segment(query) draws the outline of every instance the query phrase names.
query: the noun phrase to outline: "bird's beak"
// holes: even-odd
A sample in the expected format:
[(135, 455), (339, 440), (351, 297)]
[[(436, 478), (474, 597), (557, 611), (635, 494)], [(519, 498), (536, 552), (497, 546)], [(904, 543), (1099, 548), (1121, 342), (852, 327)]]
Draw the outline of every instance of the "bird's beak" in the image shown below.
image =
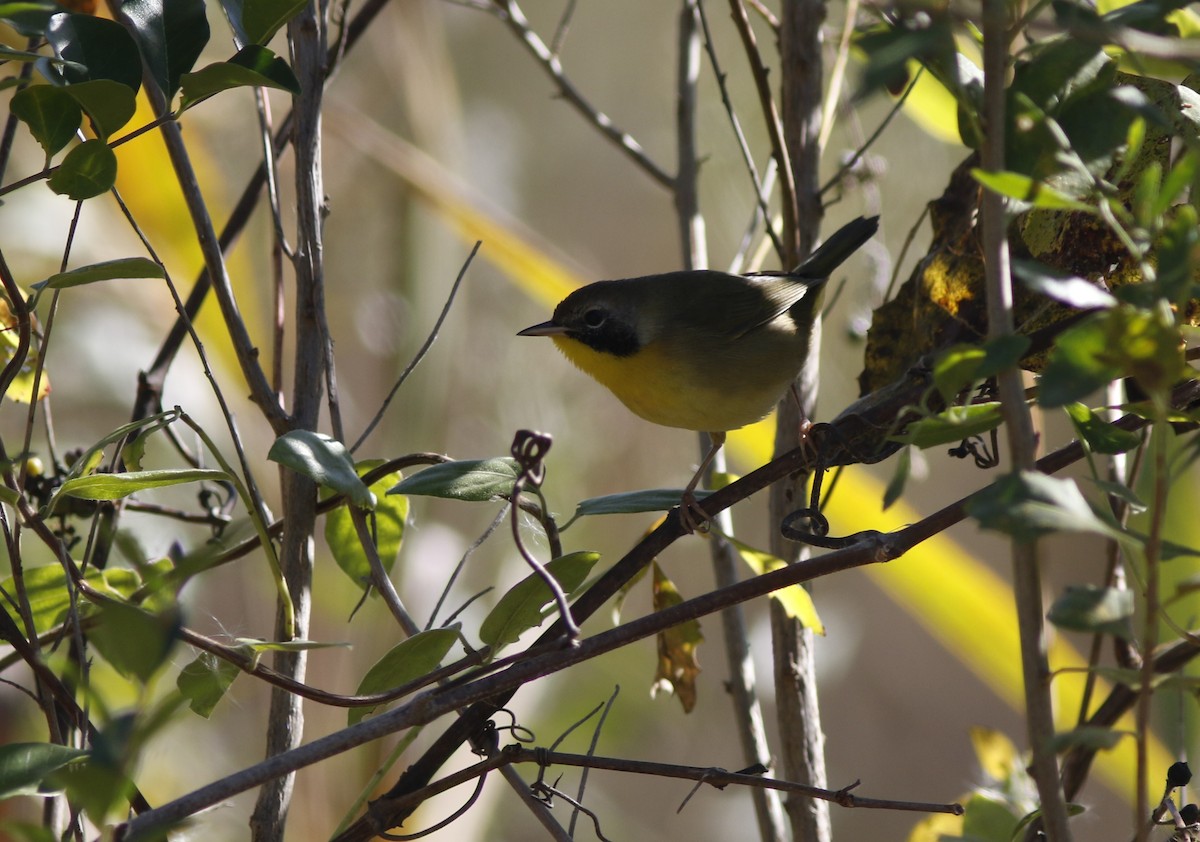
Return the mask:
[(519, 331), (516, 335), (521, 336), (555, 336), (564, 334), (568, 331), (566, 327), (555, 323), (551, 321), (547, 321)]

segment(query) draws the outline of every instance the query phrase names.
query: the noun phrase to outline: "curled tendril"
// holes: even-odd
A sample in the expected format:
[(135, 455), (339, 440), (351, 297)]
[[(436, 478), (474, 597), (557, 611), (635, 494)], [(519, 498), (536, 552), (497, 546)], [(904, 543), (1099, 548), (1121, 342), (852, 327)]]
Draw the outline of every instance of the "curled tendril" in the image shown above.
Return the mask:
[(552, 444), (552, 438), (549, 434), (521, 429), (515, 435), (510, 452), (522, 471), (521, 482), (533, 487), (540, 487), (544, 479), (545, 467), (542, 461)]

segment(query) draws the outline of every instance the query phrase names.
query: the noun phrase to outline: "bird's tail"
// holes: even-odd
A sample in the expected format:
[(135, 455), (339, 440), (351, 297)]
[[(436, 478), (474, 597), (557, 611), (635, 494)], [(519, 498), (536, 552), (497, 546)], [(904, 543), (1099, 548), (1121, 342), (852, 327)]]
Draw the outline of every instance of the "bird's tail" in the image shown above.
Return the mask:
[(824, 279), (829, 277), (846, 259), (870, 239), (877, 231), (879, 216), (867, 218), (860, 217), (848, 223), (839, 229), (826, 240), (792, 272), (787, 274), (812, 279)]

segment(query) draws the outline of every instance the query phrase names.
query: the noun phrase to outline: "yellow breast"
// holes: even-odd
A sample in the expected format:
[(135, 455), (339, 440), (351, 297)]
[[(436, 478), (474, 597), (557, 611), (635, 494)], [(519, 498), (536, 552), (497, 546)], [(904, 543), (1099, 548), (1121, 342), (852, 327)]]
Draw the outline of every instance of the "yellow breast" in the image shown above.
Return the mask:
[(659, 342), (650, 343), (634, 354), (624, 357), (597, 351), (582, 343), (565, 336), (554, 336), (553, 341), (569, 360), (606, 387), (632, 411), (644, 419), (661, 425), (698, 431), (721, 432), (736, 429), (757, 421), (769, 413), (790, 382), (793, 373), (787, 361), (781, 360), (778, 373), (750, 372), (738, 377), (718, 377), (717, 372), (706, 371), (678, 354), (668, 354)]

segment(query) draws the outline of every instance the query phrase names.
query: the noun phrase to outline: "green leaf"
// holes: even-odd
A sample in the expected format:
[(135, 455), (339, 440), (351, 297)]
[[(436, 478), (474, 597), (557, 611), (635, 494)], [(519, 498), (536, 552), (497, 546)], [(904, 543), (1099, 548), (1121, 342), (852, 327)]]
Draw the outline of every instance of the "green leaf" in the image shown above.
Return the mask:
[[(584, 500), (579, 503), (571, 520), (586, 516), (639, 513), (665, 511), (680, 505), (684, 489), (648, 489), (638, 491), (617, 493)], [(695, 490), (696, 501), (701, 501), (714, 492), (710, 490)]]
[(1056, 734), (1050, 743), (1055, 753), (1063, 752), (1075, 747), (1080, 747), (1097, 750), (1109, 750), (1115, 747), (1123, 737), (1129, 736), (1128, 733), (1096, 726), (1083, 726)]
[(1080, 277), (1067, 274), (1036, 261), (1026, 260), (1014, 260), (1012, 264), (1012, 272), (1030, 289), (1069, 306), (1079, 309), (1092, 309), (1113, 307), (1118, 302), (1110, 293), (1097, 284), (1088, 281)]
[(356, 472), (350, 453), (342, 443), (324, 434), (306, 430), (295, 430), (277, 438), (268, 454), (268, 458), (314, 480), (318, 484), (346, 495), (353, 504), (369, 510), (375, 506), (375, 498)]
[(998, 795), (988, 792), (974, 792), (964, 806), (962, 838), (978, 842), (1009, 842), (1012, 832), (1018, 821), (1019, 817), (1015, 815), (1006, 801)]
[(1092, 212), (1093, 208), (1089, 205), (1077, 201), (1044, 183), (1022, 174), (1007, 171), (991, 173), (976, 168), (971, 170), (972, 176), (984, 187), (1000, 195), (1038, 208), (1087, 212)]
[[(41, 61), (47, 58), (39, 53), (15, 49), (0, 44), (0, 60), (30, 63)], [(10, 77), (4, 80), (8, 85), (15, 85), (18, 81)]]
[(326, 643), (317, 641), (301, 639), (286, 641), (270, 641), (254, 638), (236, 638), (234, 642), (235, 648), (252, 658), (255, 663), (262, 653), (271, 651), (288, 652), (299, 652), (327, 648), (349, 647), (349, 644), (341, 643)]
[(178, 419), (180, 410), (176, 409), (160, 413), (122, 425), (86, 449), (70, 466), (66, 480), (94, 472), (103, 458), (103, 451), (109, 444), (126, 439), (131, 434), (142, 430), (141, 435), (148, 435)]
[(1146, 511), (1148, 507), (1133, 490), (1123, 483), (1088, 478), (1088, 481), (1106, 494), (1124, 502), (1129, 507), (1132, 514), (1139, 514)]
[(301, 86), (286, 62), (267, 49), (256, 45), (247, 45), (229, 61), (209, 65), (199, 71), (183, 74), (180, 81), (183, 94), (180, 110), (184, 110), (219, 92), (236, 87), (251, 86), (270, 87), (298, 94)]
[(886, 488), (881, 507), (885, 510), (901, 498), (908, 479), (911, 473), (911, 448), (905, 446), (900, 452), (895, 471)]
[(1089, 586), (1068, 586), (1062, 596), (1055, 600), (1047, 615), (1047, 619), (1057, 627), (1068, 630), (1092, 633), (1109, 634), (1128, 640), (1133, 638), (1133, 629), (1130, 622), (1134, 612), (1134, 596), (1132, 590)]
[[(507, 644), (514, 642), (526, 631), (540, 625), (546, 616), (555, 611), (551, 591), (537, 573), (532, 573), (503, 595), (481, 625), (479, 633), (481, 641), (498, 651)], [(558, 583), (564, 593), (569, 595), (582, 584), (600, 556), (593, 552), (575, 552), (550, 561), (545, 567)]]
[(103, 79), (70, 84), (63, 89), (72, 97), (89, 117), (93, 129), (100, 140), (107, 141), (111, 135), (127, 124), (136, 112), (136, 91), (115, 81)]
[(1026, 336), (1011, 334), (990, 340), (979, 345), (959, 344), (951, 346), (937, 356), (932, 371), (934, 383), (946, 404), (953, 404), (963, 389), (994, 376), (1001, 371), (1018, 364), (1029, 348), (1030, 340)]
[[(1174, 216), (1166, 226), (1156, 252), (1157, 262), (1157, 284), (1163, 296), (1182, 311), (1186, 309), (1188, 303), (1196, 294), (1195, 274), (1197, 246), (1200, 242), (1200, 234), (1196, 208), (1190, 205), (1182, 205), (1176, 211)], [(1193, 176), (1195, 166), (1193, 157)]]
[(993, 401), (962, 406), (952, 406), (940, 413), (922, 418), (909, 424), (903, 432), (890, 438), (890, 440), (913, 445), (922, 449), (963, 440), (989, 431), (999, 426), (1003, 421), (1000, 402)]
[[(378, 501), (373, 513), (377, 551), (386, 571), (392, 569), (402, 541), (409, 507), (407, 498), (401, 495), (387, 495), (387, 489), (402, 480), (401, 472), (393, 472), (376, 481), (369, 489)], [(326, 514), (324, 536), (338, 566), (357, 586), (364, 588), (369, 584), (371, 577), (370, 567), (347, 506), (343, 504)], [(361, 475), (377, 466), (378, 462), (365, 462), (356, 466)]]
[(99, 624), (91, 630), (89, 638), (101, 655), (123, 675), (146, 683), (167, 660), (171, 647), (179, 637), (181, 619), (177, 610), (166, 610), (157, 614), (120, 602), (105, 602), (98, 607)]
[(49, 508), (52, 512), (58, 500), (65, 496), (91, 500), (116, 500), (144, 490), (200, 481), (227, 481), (230, 475), (217, 469), (189, 469), (164, 469), (118, 473), (100, 473), (77, 477), (68, 480), (56, 491), (49, 504)]
[(57, 3), (32, 0), (28, 2), (0, 2), (0, 20), (6, 23), (22, 36), (39, 38), (43, 37), (51, 16), (62, 9)]
[(1047, 408), (1059, 407), (1082, 399), (1111, 380), (1124, 376), (1133, 376), (1148, 395), (1161, 395), (1185, 375), (1187, 369), (1182, 352), (1182, 340), (1177, 328), (1157, 311), (1140, 310), (1128, 305), (1122, 305), (1089, 316), (1060, 335), (1039, 381), (1038, 403)]
[(41, 282), (33, 284), (34, 289), (61, 289), (108, 280), (117, 279), (165, 278), (165, 272), (160, 265), (146, 258), (135, 257), (112, 260), (85, 266), (66, 272), (55, 274)]
[(81, 201), (103, 194), (113, 187), (117, 172), (117, 160), (115, 154), (102, 140), (92, 139), (83, 142), (69, 152), (59, 167), (48, 180), (48, 185), (52, 191), (76, 201)]
[[(57, 563), (26, 568), (24, 572), (24, 586), (35, 628), (39, 634), (46, 634), (61, 622), (73, 604), (71, 597), (73, 586), (69, 586), (62, 566)], [(128, 598), (141, 586), (141, 579), (135, 571), (119, 568), (100, 570), (90, 568), (84, 578), (93, 588), (115, 597)], [(10, 594), (16, 592), (14, 579), (10, 577), (0, 582), (0, 587)], [(5, 605), (0, 600), (0, 608)]]
[(10, 106), (12, 114), (24, 122), (43, 149), (48, 159), (64, 148), (74, 137), (82, 121), (82, 110), (76, 101), (62, 88), (49, 85), (38, 84), (28, 86), (13, 95)]
[(241, 672), (236, 665), (207, 652), (201, 652), (199, 656), (180, 671), (176, 681), (176, 686), (192, 711), (207, 719), (228, 689)]
[(498, 499), (506, 499), (512, 492), (513, 486), (520, 473), (518, 463), (509, 456), (491, 459), (454, 461), (434, 465), (406, 478), (386, 493), (428, 496), (474, 502), (487, 502)]
[(178, 89), (182, 74), (190, 71), (209, 39), (210, 32), (203, 0), (122, 0), (121, 10), (132, 26), (144, 59), (156, 83), (169, 101)]
[(1070, 403), (1064, 407), (1073, 424), (1080, 439), (1086, 442), (1092, 452), (1100, 454), (1115, 454), (1127, 452), (1137, 446), (1141, 441), (1141, 437), (1136, 433), (1122, 429), (1105, 421), (1082, 403)]
[[(383, 692), (404, 685), (429, 673), (436, 669), (459, 637), (458, 625), (452, 628), (434, 629), (421, 632), (393, 647), (368, 670), (359, 685), (355, 695), (370, 695)], [(375, 710), (378, 706), (350, 708), (347, 725), (354, 725)]]
[(242, 26), (249, 43), (266, 45), (280, 28), (305, 7), (305, 0), (245, 0), (242, 11)]
[(19, 795), (39, 795), (43, 780), (51, 773), (88, 755), (87, 751), (49, 743), (14, 743), (0, 746), (0, 800)]
[(1030, 541), (1049, 533), (1059, 531), (1096, 533), (1128, 544), (1134, 540), (1100, 518), (1093, 512), (1073, 480), (1056, 478), (1032, 471), (1007, 474), (971, 498), (967, 504), (967, 512), (978, 521), (981, 528), (1005, 533), (1020, 541)]
[(90, 15), (61, 13), (53, 15), (46, 30), (46, 37), (58, 58), (83, 67), (82, 71), (70, 65), (64, 66), (64, 76), (68, 82), (74, 83), (107, 78), (126, 86), (136, 93), (140, 89), (142, 69), (140, 54), (132, 37), (123, 26), (111, 20)]
[[(825, 628), (819, 617), (810, 592), (801, 585), (796, 584), (771, 592), (769, 597), (776, 599), (788, 617), (798, 621), (802, 626), (823, 637), (826, 633)], [(788, 566), (785, 561), (769, 553), (758, 550), (735, 539), (727, 537), (742, 559), (758, 576)]]

